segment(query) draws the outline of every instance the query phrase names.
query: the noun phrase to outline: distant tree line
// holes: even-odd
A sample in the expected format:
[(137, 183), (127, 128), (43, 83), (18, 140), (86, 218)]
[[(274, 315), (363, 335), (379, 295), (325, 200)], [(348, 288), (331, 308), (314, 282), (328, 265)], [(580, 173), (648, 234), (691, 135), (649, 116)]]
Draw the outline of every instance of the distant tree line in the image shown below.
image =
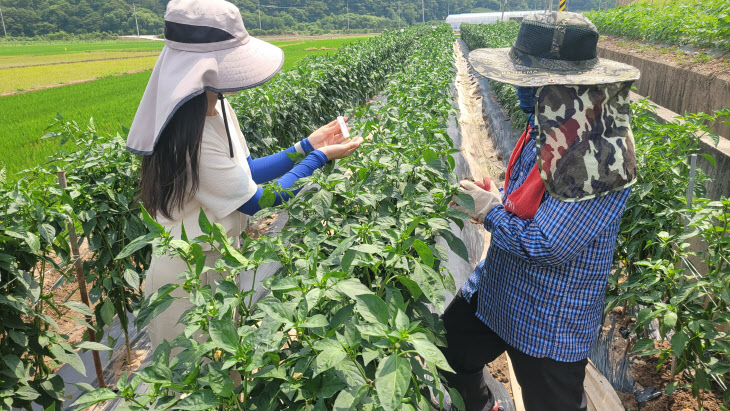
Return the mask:
[[(349, 26), (352, 31), (374, 31), (426, 21), (441, 21), (450, 13), (465, 13), (477, 11), (501, 11), (501, 0), (424, 0), (425, 17), (422, 13), (421, 0), (232, 0), (241, 10), (244, 22), (252, 33), (291, 32), (313, 33), (346, 30), (348, 23), (348, 16), (346, 12), (349, 6)], [(129, 35), (137, 33), (132, 3), (136, 6), (137, 23), (141, 34), (164, 34), (163, 16), (168, 0), (90, 0), (0, 0), (8, 36), (21, 37), (45, 36), (60, 32), (77, 35), (100, 33)], [(517, 10), (542, 9), (544, 0), (506, 0), (506, 11)], [(574, 11), (596, 9), (601, 5), (605, 8), (606, 0), (568, 0), (568, 8)], [(559, 0), (554, 0), (555, 8)]]

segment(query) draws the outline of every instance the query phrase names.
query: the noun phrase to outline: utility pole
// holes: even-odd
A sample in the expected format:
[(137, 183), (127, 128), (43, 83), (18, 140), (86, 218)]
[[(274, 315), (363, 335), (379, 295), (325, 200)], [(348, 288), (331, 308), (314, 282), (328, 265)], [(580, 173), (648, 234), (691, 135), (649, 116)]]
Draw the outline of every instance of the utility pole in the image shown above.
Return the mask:
[(502, 14), (501, 21), (504, 22), (504, 16), (506, 5), (506, 0), (503, 0), (501, 4), (502, 12)]
[(4, 33), (4, 36), (7, 37), (7, 34), (5, 26), (4, 19), (3, 17), (1, 7), (0, 9), (0, 19), (2, 22), (3, 29)]
[(135, 21), (135, 22), (137, 33), (138, 38), (140, 35), (138, 24), (137, 16), (136, 11), (136, 5), (134, 1), (133, 2), (133, 6)]
[(259, 20), (259, 27), (260, 31), (262, 29), (261, 18), (260, 4), (260, 0), (257, 3), (258, 14)]
[(399, 1), (398, 4), (398, 27), (400, 30), (401, 24), (401, 1)]
[(349, 34), (350, 28), (349, 9), (349, 0), (347, 0), (346, 3), (347, 22), (347, 30)]
[(425, 0), (422, 0), (422, 22), (425, 23)]

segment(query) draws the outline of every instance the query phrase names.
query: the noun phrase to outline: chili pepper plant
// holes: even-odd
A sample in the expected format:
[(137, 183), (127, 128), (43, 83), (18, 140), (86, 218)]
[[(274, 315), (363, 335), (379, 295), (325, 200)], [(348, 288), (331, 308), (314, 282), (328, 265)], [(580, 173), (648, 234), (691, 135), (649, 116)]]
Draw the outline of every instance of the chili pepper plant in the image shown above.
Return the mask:
[[(388, 103), (363, 106), (353, 112), (353, 132), (374, 138), (351, 157), (307, 180), (308, 188), (278, 209), (289, 217), (286, 228), (277, 237), (244, 238), (242, 251), (233, 248), (222, 227), (200, 215), (201, 237), (173, 239), (150, 218), (146, 218), (157, 253), (167, 253), (183, 259), (188, 265), (182, 285), (168, 284), (146, 299), (137, 317), (142, 325), (172, 302), (171, 290), (184, 288), (193, 307), (181, 318), (186, 330), (171, 342), (162, 344), (155, 353), (153, 364), (118, 383), (119, 394), (106, 388), (87, 393), (74, 404), (82, 407), (113, 398), (125, 398), (127, 409), (242, 409), (361, 410), (431, 409), (431, 395), (438, 403), (447, 391), (438, 370), (451, 370), (437, 345), (444, 345), (444, 327), (433, 309), (444, 310), (445, 290), (455, 291), (453, 277), (442, 267), (449, 251), (435, 242), (440, 236), (460, 258), (467, 258), (465, 245), (451, 232), (450, 222), (462, 224), (464, 215), (448, 207), (456, 181), (452, 142), (444, 129), (449, 116), (454, 115), (449, 84), (454, 78), (452, 32), (446, 25), (422, 31), (413, 52), (383, 91)], [(252, 290), (239, 290), (237, 276), (250, 275), (267, 261), (281, 264), (277, 272), (263, 283), (272, 293), (252, 304)], [(205, 267), (201, 244), (209, 244), (222, 255), (213, 267)], [(215, 289), (200, 284), (200, 272), (217, 271), (221, 278)], [(148, 394), (135, 393), (142, 381), (149, 384)], [(452, 399), (463, 409), (458, 393), (450, 391)], [(273, 212), (267, 208), (258, 217)]]

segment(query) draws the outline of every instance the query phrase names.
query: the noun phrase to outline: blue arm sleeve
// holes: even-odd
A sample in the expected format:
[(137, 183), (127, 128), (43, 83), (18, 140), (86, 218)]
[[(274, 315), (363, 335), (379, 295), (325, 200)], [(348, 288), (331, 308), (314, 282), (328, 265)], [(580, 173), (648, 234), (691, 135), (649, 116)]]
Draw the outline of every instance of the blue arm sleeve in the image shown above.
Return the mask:
[[(278, 180), (278, 184), (285, 189), (290, 189), (294, 184), (298, 180), (305, 177), (311, 176), (315, 170), (325, 165), (328, 160), (325, 154), (322, 151), (316, 150), (310, 153), (307, 157), (285, 174)], [(259, 201), (265, 191), (259, 187), (255, 195), (237, 210), (248, 215), (253, 215), (260, 210)], [(279, 205), (283, 202), (291, 198), (290, 194), (284, 193), (277, 193), (274, 205)], [(295, 195), (300, 191), (296, 190), (292, 193)]]
[[(297, 153), (296, 146), (293, 146), (285, 150), (262, 158), (254, 159), (250, 156), (247, 159), (253, 180), (256, 184), (260, 184), (268, 182), (278, 178), (282, 176), (294, 167), (294, 162), (289, 158), (288, 153)], [(313, 148), (307, 137), (299, 143), (305, 153), (310, 153)]]

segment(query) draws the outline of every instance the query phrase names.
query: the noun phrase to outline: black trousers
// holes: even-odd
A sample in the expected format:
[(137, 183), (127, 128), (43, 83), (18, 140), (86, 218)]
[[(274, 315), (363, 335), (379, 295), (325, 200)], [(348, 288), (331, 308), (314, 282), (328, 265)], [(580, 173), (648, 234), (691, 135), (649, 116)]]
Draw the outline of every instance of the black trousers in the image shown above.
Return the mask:
[(476, 293), (471, 299), (471, 303), (467, 302), (460, 291), (441, 317), (445, 325), (448, 347), (443, 349), (446, 359), (458, 375), (473, 375), (480, 372), (486, 364), (490, 363), (506, 351), (511, 359), (517, 380), (521, 388), (526, 411), (584, 411), (588, 408), (583, 385), (587, 359), (575, 362), (562, 362), (547, 358), (537, 358), (529, 356), (510, 346), (476, 316), (477, 303), (478, 299)]

